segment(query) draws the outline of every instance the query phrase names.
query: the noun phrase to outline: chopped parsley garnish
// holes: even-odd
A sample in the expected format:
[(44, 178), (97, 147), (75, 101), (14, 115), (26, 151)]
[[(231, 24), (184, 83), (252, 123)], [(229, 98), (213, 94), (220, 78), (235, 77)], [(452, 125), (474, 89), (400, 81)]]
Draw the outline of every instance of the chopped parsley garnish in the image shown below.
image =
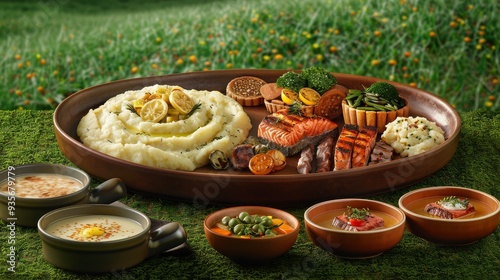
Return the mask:
[(364, 208), (360, 209), (356, 208), (353, 208), (349, 206), (347, 207), (348, 211), (348, 215), (347, 216), (352, 219), (356, 219), (363, 220), (369, 215), (370, 215), (369, 210), (368, 208)]
[(462, 200), (458, 198), (455, 196), (448, 196), (450, 197), (446, 197), (438, 201), (438, 203), (442, 205), (445, 204), (449, 204), (455, 206), (459, 205), (460, 206), (464, 208), (466, 208), (469, 202), (467, 198), (462, 199)]

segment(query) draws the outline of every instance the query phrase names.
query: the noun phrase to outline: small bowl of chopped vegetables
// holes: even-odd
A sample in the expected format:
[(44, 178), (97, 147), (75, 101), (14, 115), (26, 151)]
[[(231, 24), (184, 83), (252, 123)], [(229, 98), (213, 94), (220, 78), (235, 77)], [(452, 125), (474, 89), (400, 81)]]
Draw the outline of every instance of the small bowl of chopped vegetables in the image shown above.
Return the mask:
[(378, 132), (381, 133), (385, 130), (385, 125), (393, 121), (398, 117), (409, 117), (410, 105), (404, 98), (400, 97), (398, 91), (394, 85), (386, 82), (376, 82), (364, 90), (350, 89), (348, 95), (342, 102), (342, 110), (345, 124), (358, 125), (360, 128), (366, 126), (374, 126), (378, 128)]
[(405, 215), (399, 208), (385, 203), (373, 200), (348, 198), (327, 201), (316, 204), (308, 208), (304, 214), (306, 232), (310, 240), (317, 246), (339, 257), (354, 259), (359, 259), (375, 257), (389, 250), (398, 244), (403, 236), (405, 228)]
[(229, 208), (222, 209), (207, 216), (204, 221), (204, 229), (206, 238), (212, 247), (221, 254), (238, 263), (245, 264), (259, 264), (268, 262), (284, 254), (289, 251), (296, 241), (299, 232), (300, 224), (297, 218), (291, 214), (278, 209), (260, 206), (238, 206)]
[(467, 245), (489, 236), (497, 230), (500, 220), (500, 203), (498, 199), (491, 195), (481, 191), (469, 188), (452, 186), (435, 186), (411, 191), (403, 195), (399, 200), (399, 206), (406, 215), (407, 219), (407, 229), (413, 234), (429, 242), (440, 245), (451, 246), (456, 246)]

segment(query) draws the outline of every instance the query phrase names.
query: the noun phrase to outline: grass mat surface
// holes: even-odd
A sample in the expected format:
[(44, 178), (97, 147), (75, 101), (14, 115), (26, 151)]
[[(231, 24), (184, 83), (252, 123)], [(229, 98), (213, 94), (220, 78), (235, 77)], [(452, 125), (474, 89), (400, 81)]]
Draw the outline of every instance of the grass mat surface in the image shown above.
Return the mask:
[[(150, 196), (130, 194), (120, 201), (154, 218), (180, 222), (188, 233), (189, 250), (152, 258), (135, 267), (106, 274), (94, 275), (77, 274), (56, 268), (45, 261), (41, 252), (41, 242), (35, 229), (16, 227), (15, 248), (16, 260), (15, 273), (8, 271), (7, 262), (9, 249), (6, 223), (1, 222), (0, 246), (1, 250), (0, 279), (111, 279), (187, 279), (200, 278), (223, 279), (333, 279), (338, 278), (361, 279), (367, 278), (374, 279), (388, 278), (393, 279), (500, 279), (500, 230), (476, 243), (461, 247), (442, 247), (430, 244), (406, 232), (398, 245), (391, 250), (375, 258), (360, 260), (349, 260), (338, 258), (316, 247), (308, 240), (303, 223), (303, 214), (307, 206), (286, 209), (302, 221), (298, 240), (288, 253), (268, 264), (260, 266), (243, 266), (234, 263), (211, 248), (205, 238), (203, 230), (203, 219), (208, 214), (224, 206), (213, 206), (200, 210), (188, 203)], [(456, 154), (446, 166), (431, 176), (406, 189), (369, 197), (395, 205), (401, 195), (411, 190), (428, 186), (449, 185), (464, 186), (487, 192), (500, 199), (500, 177), (497, 170), (500, 165), (500, 113), (483, 110), (461, 113), (463, 124), (460, 141)], [(61, 153), (56, 143), (52, 121), (53, 111), (0, 111), (0, 168), (5, 170), (8, 166), (41, 162), (58, 163), (72, 165)]]

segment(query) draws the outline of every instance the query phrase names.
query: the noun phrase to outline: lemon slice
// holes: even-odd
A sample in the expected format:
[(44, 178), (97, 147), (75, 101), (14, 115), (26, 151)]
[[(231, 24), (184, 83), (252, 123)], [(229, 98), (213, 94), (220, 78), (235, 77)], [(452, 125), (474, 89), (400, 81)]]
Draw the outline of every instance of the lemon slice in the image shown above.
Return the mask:
[(133, 101), (133, 106), (137, 113), (140, 114), (141, 110), (144, 105), (144, 100), (142, 99), (138, 99)]
[(272, 157), (274, 161), (274, 167), (273, 171), (276, 171), (284, 169), (286, 165), (286, 157), (281, 151), (274, 149), (270, 150), (266, 153), (266, 154)]
[(265, 154), (257, 154), (252, 157), (249, 162), (249, 168), (252, 173), (256, 175), (264, 175), (268, 174), (272, 172), (274, 168), (274, 162), (273, 158), (269, 155)]
[(288, 105), (292, 105), (293, 103), (299, 99), (298, 94), (294, 91), (290, 89), (286, 89), (286, 88), (282, 90), (281, 94), (281, 98), (284, 103)]
[(180, 114), (185, 114), (189, 113), (194, 105), (194, 103), (192, 99), (186, 94), (181, 90), (177, 89), (173, 89), (169, 96), (169, 98), (170, 104), (176, 109), (178, 110)]
[(309, 88), (301, 88), (299, 92), (299, 99), (306, 105), (307, 105), (311, 106), (316, 104), (321, 97), (321, 96), (318, 92), (313, 89)]
[(140, 117), (141, 115), (142, 120), (147, 121), (155, 122), (156, 123), (164, 119), (167, 114), (168, 110), (168, 104), (162, 99), (153, 99), (153, 100), (146, 102), (143, 106), (141, 110)]
[(174, 122), (179, 120), (179, 115), (171, 115), (173, 116), (168, 116), (166, 117), (166, 121), (167, 123)]
[(173, 108), (168, 108), (168, 111), (167, 115), (170, 116), (179, 116), (180, 114), (180, 113), (177, 109)]

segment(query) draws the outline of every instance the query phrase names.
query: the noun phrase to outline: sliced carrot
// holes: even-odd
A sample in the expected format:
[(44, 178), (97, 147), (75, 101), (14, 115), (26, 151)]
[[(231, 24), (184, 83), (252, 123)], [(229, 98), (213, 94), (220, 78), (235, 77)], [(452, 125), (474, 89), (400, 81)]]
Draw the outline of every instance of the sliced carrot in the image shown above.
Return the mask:
[(275, 219), (272, 219), (274, 225), (279, 225), (283, 223), (283, 220), (282, 220), (278, 218), (273, 218)]
[(240, 237), (240, 238), (245, 239), (250, 239), (250, 236), (248, 235), (243, 235), (241, 236)]
[(223, 229), (219, 227), (213, 227), (212, 230), (213, 231), (221, 235), (228, 236), (232, 234), (231, 231), (224, 229)]
[(286, 234), (292, 232), (293, 232), (294, 228), (287, 224), (283, 224), (277, 228), (277, 231), (282, 234)]

